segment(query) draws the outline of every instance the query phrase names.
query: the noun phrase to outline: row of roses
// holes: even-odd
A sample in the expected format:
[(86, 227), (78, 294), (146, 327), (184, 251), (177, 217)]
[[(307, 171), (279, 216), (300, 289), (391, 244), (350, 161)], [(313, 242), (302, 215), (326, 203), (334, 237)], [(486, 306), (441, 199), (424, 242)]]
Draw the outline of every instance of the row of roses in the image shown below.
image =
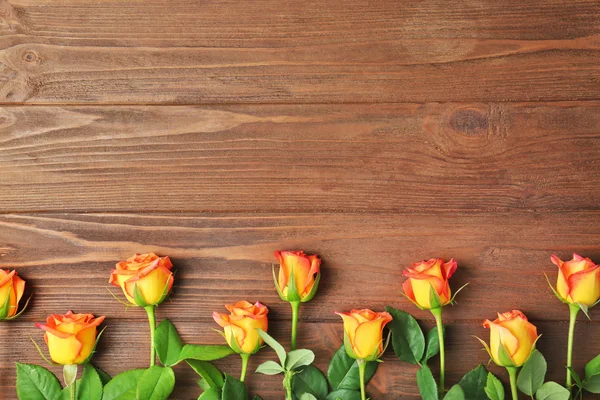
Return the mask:
[[(452, 295), (449, 280), (458, 267), (454, 260), (433, 259), (413, 264), (403, 272), (407, 279), (403, 285), (405, 296), (421, 309), (430, 310), (436, 322), (436, 328), (427, 334), (427, 341), (417, 322), (408, 313), (388, 307), (383, 313), (361, 308), (340, 314), (344, 324), (344, 343), (330, 363), (327, 380), (312, 364), (315, 355), (309, 349), (295, 349), (300, 305), (312, 299), (319, 288), (321, 259), (316, 255), (306, 255), (302, 252), (278, 251), (275, 255), (280, 265), (278, 274), (273, 270), (274, 283), (281, 299), (290, 303), (292, 311), (291, 352), (287, 351), (268, 334), (268, 308), (259, 302), (240, 301), (226, 307), (230, 314), (214, 312), (212, 317), (223, 329), (223, 335), (228, 346), (183, 345), (175, 327), (166, 319), (156, 326), (155, 309), (170, 293), (174, 280), (171, 259), (153, 254), (136, 255), (118, 264), (111, 274), (110, 283), (121, 288), (129, 306), (144, 307), (149, 318), (151, 337), (149, 369), (127, 371), (112, 378), (88, 364), (101, 334), (97, 328), (105, 318), (86, 314), (51, 315), (45, 324), (35, 324), (45, 331), (44, 337), (53, 363), (63, 365), (65, 388), (46, 370), (38, 366), (18, 364), (17, 393), (20, 399), (41, 399), (54, 400), (63, 398), (118, 399), (166, 399), (174, 389), (175, 378), (171, 367), (185, 360), (201, 377), (199, 383), (204, 392), (198, 399), (243, 399), (248, 397), (244, 382), (250, 355), (256, 353), (265, 343), (275, 350), (280, 362), (268, 361), (257, 368), (257, 373), (282, 374), (287, 400), (338, 399), (366, 399), (366, 386), (391, 338), (395, 354), (402, 360), (420, 365), (416, 380), (424, 399), (504, 398), (504, 390), (499, 380), (480, 366), (472, 371), (446, 393), (444, 373), (445, 368), (444, 333), (441, 307), (451, 303), (461, 288)], [(574, 326), (577, 314), (581, 309), (587, 316), (589, 307), (595, 305), (600, 297), (600, 268), (589, 259), (574, 255), (572, 261), (564, 262), (554, 255), (551, 260), (559, 269), (555, 295), (571, 309), (568, 347), (566, 389), (554, 382), (543, 382), (546, 366), (542, 356), (534, 347), (539, 337), (535, 328), (519, 310), (499, 314), (495, 321), (485, 320), (483, 325), (490, 329), (490, 344), (482, 342), (494, 362), (508, 369), (512, 396), (516, 400), (518, 390), (537, 398), (567, 399), (573, 395), (573, 380), (580, 396), (583, 389), (600, 394), (600, 356), (587, 365), (584, 380), (571, 367)], [(17, 309), (26, 284), (16, 273), (0, 270), (0, 298), (5, 302), (0, 308), (0, 319), (11, 319), (19, 316)], [(242, 369), (239, 380), (221, 372), (208, 362), (234, 353), (241, 355)], [(439, 353), (440, 365), (439, 385), (435, 382), (426, 362)], [(468, 384), (483, 374), (487, 384), (479, 392)], [(79, 380), (77, 367), (87, 363)], [(386, 339), (382, 333), (388, 323), (390, 333)], [(156, 351), (162, 365), (156, 365)]]

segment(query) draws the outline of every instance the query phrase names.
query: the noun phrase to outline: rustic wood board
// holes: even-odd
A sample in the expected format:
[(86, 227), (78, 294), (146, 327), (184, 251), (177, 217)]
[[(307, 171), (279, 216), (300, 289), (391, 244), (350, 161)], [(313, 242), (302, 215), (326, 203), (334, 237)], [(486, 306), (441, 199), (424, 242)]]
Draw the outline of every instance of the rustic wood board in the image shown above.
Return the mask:
[[(107, 293), (108, 275), (115, 262), (140, 251), (172, 256), (178, 275), (171, 301), (160, 307), (159, 318), (170, 317), (189, 343), (221, 343), (210, 314), (239, 299), (261, 300), (271, 308), (271, 333), (288, 344), (290, 309), (276, 296), (270, 275), (274, 249), (302, 249), (322, 255), (324, 276), (318, 296), (301, 310), (301, 345), (313, 348), (322, 370), (341, 341), (342, 325), (333, 311), (362, 306), (380, 310), (388, 304), (412, 312), (429, 328), (432, 319), (400, 296), (403, 266), (431, 256), (456, 257), (460, 265), (451, 285), (471, 283), (459, 297), (459, 304), (444, 311), (448, 324), (448, 379), (451, 384), (487, 357), (472, 335), (488, 337), (480, 322), (500, 311), (522, 308), (544, 334), (538, 345), (549, 361), (549, 378), (563, 382), (568, 312), (550, 293), (543, 272), (555, 280), (556, 270), (548, 258), (554, 252), (566, 259), (573, 251), (600, 260), (600, 2), (594, 0), (369, 1), (295, 1), (261, 0), (250, 2), (171, 0), (0, 0), (0, 268), (16, 268), (36, 293), (30, 310), (18, 321), (0, 326), (0, 384), (3, 398), (14, 399), (14, 360), (42, 363), (28, 337), (41, 341), (42, 334), (32, 326), (49, 314), (69, 310), (106, 315), (108, 329), (94, 360), (110, 373), (147, 365), (147, 323), (141, 310), (126, 310)], [(416, 370), (388, 353), (369, 389), (372, 399), (419, 398), (414, 378)], [(575, 366), (579, 369), (600, 350), (597, 321), (578, 321)], [(251, 390), (269, 400), (282, 399), (280, 378), (249, 376)], [(199, 393), (192, 370), (178, 365), (175, 399), (195, 399)], [(230, 373), (239, 373), (239, 361), (231, 356), (218, 364)], [(264, 350), (253, 359), (251, 369), (273, 355)], [(491, 366), (505, 382), (507, 374)]]
[(101, 212), (106, 211), (249, 211), (253, 212), (416, 211), (598, 210), (600, 193), (600, 178), (596, 164), (600, 156), (600, 102), (557, 102), (549, 103), (480, 103), (337, 105), (254, 105), (199, 107), (114, 106), (58, 107), (0, 107), (0, 184), (7, 189), (0, 192), (4, 212), (49, 211)]
[(201, 103), (362, 102), (509, 101), (598, 99), (600, 66), (600, 4), (596, 1), (495, 1), (463, 2), (431, 1), (423, 2), (401, 1), (256, 1), (246, 3), (182, 1), (47, 1), (1, 1), (0, 99), (9, 102), (57, 103)]

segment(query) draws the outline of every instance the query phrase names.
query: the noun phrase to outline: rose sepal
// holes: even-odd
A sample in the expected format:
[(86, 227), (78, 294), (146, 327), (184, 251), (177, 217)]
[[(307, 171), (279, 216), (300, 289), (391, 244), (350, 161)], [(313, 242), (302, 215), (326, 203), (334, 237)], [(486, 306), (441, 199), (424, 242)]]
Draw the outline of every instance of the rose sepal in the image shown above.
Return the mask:
[(443, 305), (439, 296), (433, 285), (430, 284), (430, 288), (429, 299), (430, 305), (429, 309), (438, 309), (442, 307)]
[[(238, 344), (232, 329), (231, 328), (231, 333), (229, 343), (228, 342), (229, 345), (235, 353), (240, 354), (244, 354)], [(224, 332), (223, 335), (225, 335)]]
[(312, 288), (310, 292), (302, 299), (300, 301), (304, 303), (309, 301), (313, 299), (317, 292), (321, 276), (321, 273), (318, 273), (316, 277)]
[(39, 354), (46, 363), (52, 366), (59, 366), (62, 365), (49, 360), (44, 354), (39, 346), (35, 340), (31, 337), (30, 338), (30, 339), (33, 343)]
[(144, 307), (146, 307), (150, 304), (147, 304), (137, 285), (138, 284), (134, 284), (133, 291), (133, 297), (135, 302), (137, 306)]
[(170, 294), (170, 290), (169, 289), (171, 280), (174, 280), (175, 271), (174, 270), (172, 275), (168, 277), (167, 281), (163, 290), (163, 294), (162, 294), (160, 299), (159, 300), (155, 305), (159, 305), (163, 303), (169, 295)]
[(550, 281), (549, 278), (545, 272), (544, 275), (547, 281), (549, 286), (557, 298), (562, 302), (568, 305), (571, 304), (559, 294)]
[(17, 318), (27, 309), (29, 304), (32, 297), (32, 294), (26, 301), (22, 309), (15, 314), (14, 316), (10, 317), (6, 317), (5, 320), (9, 321)]
[(354, 353), (353, 348), (353, 346), (345, 330), (344, 331), (344, 347), (346, 352), (349, 357), (353, 359), (357, 360), (360, 358)]
[(413, 300), (407, 295), (403, 292), (400, 292), (401, 295), (407, 299), (418, 308), (421, 310), (428, 310), (428, 309), (421, 307), (418, 303)]
[(467, 282), (454, 292), (454, 293), (449, 301), (449, 305), (450, 304), (454, 305), (455, 303), (455, 298), (459, 292), (461, 292), (465, 287), (469, 285), (469, 282)]
[(136, 307), (138, 306), (130, 303), (131, 302), (126, 302), (118, 298), (110, 289), (111, 288), (106, 287), (107, 291), (110, 293), (113, 298), (126, 307)]
[(12, 291), (13, 283), (12, 285), (12, 281), (9, 286), (9, 290), (7, 292), (6, 299), (5, 297), (3, 305), (0, 309), (0, 321), (5, 320), (7, 317), (9, 311), (10, 305), (10, 295)]
[(278, 294), (283, 301), (288, 301), (286, 297), (284, 295), (281, 288), (280, 288), (278, 280), (276, 276), (275, 270), (275, 266), (276, 265), (272, 264), (272, 271), (275, 287), (277, 291)]

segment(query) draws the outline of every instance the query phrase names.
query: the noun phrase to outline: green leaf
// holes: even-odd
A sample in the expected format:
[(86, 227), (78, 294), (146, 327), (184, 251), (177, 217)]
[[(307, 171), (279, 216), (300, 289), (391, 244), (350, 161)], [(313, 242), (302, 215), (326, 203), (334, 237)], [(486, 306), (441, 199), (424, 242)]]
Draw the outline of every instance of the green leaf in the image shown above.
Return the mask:
[(136, 391), (138, 383), (145, 371), (144, 369), (135, 369), (133, 370), (126, 371), (115, 376), (104, 388), (104, 392), (102, 400), (136, 400)]
[(485, 389), (484, 389), (489, 399), (494, 400), (504, 400), (505, 397), (504, 388), (500, 380), (496, 377), (490, 372), (489, 372), (487, 377), (487, 381)]
[(392, 333), (392, 343), (395, 354), (402, 360), (416, 365), (423, 357), (425, 346), (425, 341), (423, 333), (416, 320), (409, 314), (405, 312), (388, 306), (385, 310), (392, 315), (393, 319), (388, 325)]
[(476, 400), (485, 399), (486, 397), (485, 389), (487, 381), (487, 372), (485, 368), (481, 364), (463, 376), (459, 383), (464, 392), (465, 398), (467, 400)]
[(444, 400), (464, 400), (465, 398), (464, 392), (461, 386), (457, 384), (452, 386), (450, 390), (448, 391), (444, 397)]
[(253, 400), (262, 400), (262, 399), (259, 395), (255, 395), (253, 398)]
[(529, 396), (533, 396), (543, 384), (547, 369), (547, 364), (545, 359), (541, 353), (537, 350), (534, 350), (522, 367), (517, 379), (517, 386), (521, 392)]
[(96, 369), (90, 364), (86, 364), (83, 370), (81, 378), (77, 382), (76, 391), (77, 389), (77, 398), (81, 400), (101, 400), (102, 396), (103, 388), (103, 384), (100, 376)]
[(94, 368), (98, 374), (103, 386), (104, 386), (112, 379), (110, 375), (108, 374), (103, 370), (95, 366), (94, 367)]
[(425, 365), (417, 371), (417, 383), (419, 390), (419, 392), (423, 400), (438, 400), (437, 385), (435, 380), (428, 366)]
[(361, 395), (359, 391), (346, 389), (339, 389), (341, 390), (336, 390), (330, 393), (326, 398), (326, 400), (361, 400)]
[(569, 400), (570, 396), (570, 393), (567, 389), (555, 382), (550, 381), (543, 384), (535, 394), (536, 400)]
[(179, 354), (179, 359), (177, 363), (186, 360), (213, 361), (214, 360), (220, 359), (235, 353), (229, 346), (221, 345), (205, 345), (185, 344)]
[(259, 334), (266, 344), (270, 346), (276, 353), (280, 361), (280, 363), (283, 367), (285, 365), (287, 356), (285, 349), (272, 337), (266, 332), (260, 329), (258, 329)]
[(317, 400), (317, 398), (311, 394), (309, 393), (305, 393), (300, 396), (299, 395), (299, 400)]
[(294, 375), (292, 379), (292, 389), (294, 394), (299, 398), (304, 394), (309, 394), (318, 400), (325, 400), (328, 393), (328, 385), (324, 375), (319, 369), (311, 365), (309, 365), (299, 373)]
[(216, 389), (217, 388), (210, 388), (210, 389), (203, 392), (198, 398), (198, 400), (221, 400), (221, 391)]
[(296, 349), (298, 350), (293, 350), (287, 353), (286, 362), (285, 366), (286, 370), (294, 370), (301, 367), (310, 365), (314, 361), (315, 357), (314, 353), (310, 350), (306, 349)]
[(224, 379), (223, 375), (219, 369), (212, 364), (206, 361), (194, 360), (185, 360), (188, 364), (206, 383), (209, 387), (219, 389), (219, 390), (223, 387), (224, 383)]
[(233, 377), (225, 373), (225, 381), (222, 392), (222, 400), (248, 400), (249, 396), (244, 383)]
[(600, 355), (598, 355), (586, 364), (585, 369), (585, 374), (586, 378), (589, 378), (595, 375), (596, 375), (600, 374)]
[(599, 394), (600, 392), (600, 375), (595, 375), (588, 378), (583, 382), (583, 388), (587, 391), (591, 393)]
[(138, 383), (136, 395), (137, 399), (150, 400), (166, 400), (174, 389), (175, 383), (175, 376), (172, 368), (155, 365), (147, 369), (146, 369)]
[[(327, 376), (330, 384), (333, 390), (336, 391), (340, 389), (359, 390), (360, 388), (359, 368), (356, 360), (348, 356), (343, 345), (341, 345), (332, 358), (327, 371)], [(376, 371), (378, 366), (378, 362), (367, 362), (365, 374), (365, 385), (372, 378)]]
[(155, 331), (154, 346), (161, 363), (166, 366), (172, 366), (181, 361), (180, 356), (183, 346), (181, 339), (173, 323), (168, 319), (164, 319), (158, 326)]
[[(427, 363), (427, 361), (439, 353), (439, 336), (437, 330), (437, 326), (428, 331), (426, 340), (427, 344), (425, 354), (420, 362), (423, 363)], [(445, 333), (445, 326), (442, 331)]]
[(285, 370), (277, 363), (274, 361), (270, 360), (261, 364), (257, 367), (256, 372), (259, 373), (267, 375), (276, 375), (285, 372)]
[(25, 364), (16, 362), (17, 378), (16, 387), (17, 395), (20, 400), (53, 400), (59, 396), (62, 390), (61, 385), (56, 377), (48, 370), (40, 366), (31, 364)]
[(139, 306), (143, 307), (147, 307), (148, 305), (145, 301), (145, 300), (142, 294), (139, 289), (137, 284), (134, 284), (133, 292), (134, 296), (133, 296), (135, 303)]

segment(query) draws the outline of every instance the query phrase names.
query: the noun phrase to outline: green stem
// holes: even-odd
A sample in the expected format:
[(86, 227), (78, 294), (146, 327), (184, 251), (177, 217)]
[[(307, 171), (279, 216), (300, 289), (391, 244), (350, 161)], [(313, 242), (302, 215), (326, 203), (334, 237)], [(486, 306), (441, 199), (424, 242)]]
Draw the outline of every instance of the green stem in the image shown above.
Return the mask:
[(76, 381), (74, 381), (70, 386), (70, 391), (69, 389), (70, 396), (70, 400), (75, 400), (77, 399), (76, 392)]
[(445, 388), (445, 352), (444, 337), (443, 328), (442, 313), (442, 309), (441, 307), (432, 309), (430, 311), (435, 319), (437, 328), (439, 344), (440, 368), (440, 373), (439, 392), (444, 394)]
[(570, 315), (568, 337), (567, 357), (566, 388), (570, 391), (572, 387), (572, 380), (571, 375), (569, 369), (572, 365), (572, 354), (574, 337), (574, 333), (577, 315), (580, 309), (578, 305), (571, 304), (569, 305), (570, 311)]
[(155, 365), (156, 356), (154, 343), (155, 331), (156, 327), (155, 308), (153, 304), (148, 306), (144, 307), (147, 314), (150, 327), (150, 340), (151, 344), (150, 355), (150, 367)]
[(366, 366), (367, 364), (365, 360), (357, 360), (359, 368), (360, 387), (361, 393), (361, 400), (366, 400), (365, 381), (365, 376)]
[(292, 309), (292, 327), (291, 348), (293, 350), (297, 349), (296, 348), (297, 326), (298, 324), (298, 316), (299, 312), (300, 302), (296, 301), (294, 302), (290, 302)]
[(293, 372), (289, 371), (287, 371), (284, 376), (284, 382), (283, 380), (284, 387), (286, 391), (286, 395), (285, 400), (293, 400), (292, 383), (293, 376)]
[(242, 367), (240, 377), (240, 381), (243, 383), (245, 378), (247, 370), (249, 358), (250, 358), (250, 354), (246, 354), (242, 353), (243, 354), (240, 354), (242, 361)]
[(515, 367), (506, 367), (507, 370), (509, 374), (510, 380), (510, 384), (512, 396), (512, 400), (518, 400), (517, 381), (517, 368)]

